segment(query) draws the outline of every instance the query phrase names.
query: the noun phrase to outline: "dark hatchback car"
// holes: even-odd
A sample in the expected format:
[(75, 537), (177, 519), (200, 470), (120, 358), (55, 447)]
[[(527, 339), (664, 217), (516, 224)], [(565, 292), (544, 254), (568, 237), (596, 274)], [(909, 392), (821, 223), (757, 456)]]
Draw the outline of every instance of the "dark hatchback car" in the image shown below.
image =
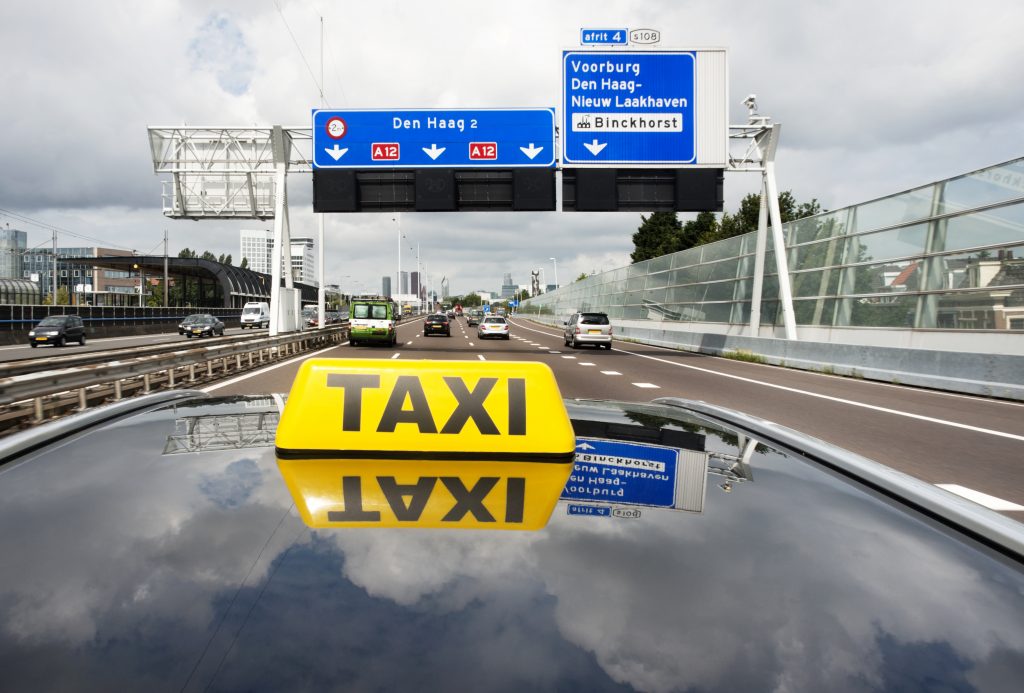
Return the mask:
[[(195, 392), (167, 392), (116, 404), (12, 435), (0, 445), (0, 664), (4, 689), (18, 691), (208, 690), (793, 691), (1018, 691), (1024, 676), (1024, 547), (1020, 524), (938, 489), (767, 422), (690, 401), (668, 400), (646, 404), (566, 401), (577, 439), (575, 470), (547, 525), (539, 531), (396, 529), (311, 529), (300, 519), (273, 448), (281, 399), (268, 396), (215, 398)], [(417, 488), (395, 487), (395, 506), (412, 511)], [(340, 478), (327, 503), (347, 510)], [(479, 512), (472, 490), (460, 489), (465, 511)]]
[(424, 324), (424, 336), (437, 335), (451, 336), (450, 321), (447, 315), (442, 313), (428, 315), (425, 319)]
[(225, 324), (214, 316), (210, 315), (205, 315), (198, 318), (190, 324), (185, 334), (186, 338), (197, 337), (201, 337), (224, 336)]
[(44, 318), (28, 334), (28, 343), (34, 348), (41, 344), (51, 344), (58, 347), (63, 347), (68, 341), (77, 342), (84, 347), (86, 340), (85, 328), (82, 318), (77, 315), (55, 315)]

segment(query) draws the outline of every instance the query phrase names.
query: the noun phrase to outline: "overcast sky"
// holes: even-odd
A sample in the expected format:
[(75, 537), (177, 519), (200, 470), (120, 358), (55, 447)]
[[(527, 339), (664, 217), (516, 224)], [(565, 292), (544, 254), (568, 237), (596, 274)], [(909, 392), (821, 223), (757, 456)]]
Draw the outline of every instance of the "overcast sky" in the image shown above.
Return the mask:
[[(561, 103), (560, 51), (578, 46), (580, 27), (655, 28), (662, 32), (661, 48), (724, 46), (729, 50), (730, 121), (744, 121), (743, 97), (756, 92), (761, 111), (784, 125), (777, 167), (779, 188), (834, 209), (1024, 155), (1024, 94), (1019, 87), (1024, 58), (1024, 4), (1014, 0), (813, 3), (790, 0), (740, 2), (521, 0), (515, 3), (463, 0), (349, 2), (248, 0), (70, 2), (56, 1), (0, 4), (0, 207), (90, 239), (60, 233), (60, 246), (105, 245), (158, 254), (167, 228), (173, 256), (184, 247), (239, 256), (239, 229), (269, 227), (271, 222), (180, 221), (162, 216), (161, 179), (153, 174), (146, 130), (147, 125), (306, 125), (319, 101), (320, 17), (324, 17), (324, 93), (331, 108), (397, 108), (554, 107)], [(553, 281), (553, 256), (563, 285), (582, 273), (627, 265), (639, 213), (407, 213), (401, 215), (402, 269), (412, 270), (418, 243), (421, 261), (435, 281), (447, 275), (454, 293), (499, 289), (506, 271), (520, 284), (528, 283), (530, 270), (544, 267), (547, 281)], [(399, 224), (389, 212), (327, 216), (327, 280), (350, 290), (379, 290), (381, 275), (396, 271)], [(289, 176), (292, 235), (316, 235), (309, 174)], [(725, 178), (727, 210), (759, 185), (753, 174), (728, 173)], [(50, 243), (50, 231), (0, 213), (0, 222), (29, 232), (29, 246)]]

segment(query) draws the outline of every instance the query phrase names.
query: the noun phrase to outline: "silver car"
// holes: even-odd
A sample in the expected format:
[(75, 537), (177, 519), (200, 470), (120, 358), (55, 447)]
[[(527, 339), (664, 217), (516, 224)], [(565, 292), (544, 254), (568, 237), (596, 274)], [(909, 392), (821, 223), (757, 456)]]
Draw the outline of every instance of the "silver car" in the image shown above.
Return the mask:
[(496, 316), (490, 316), (484, 318), (482, 322), (478, 325), (477, 335), (479, 339), (492, 338), (490, 337), (508, 340), (510, 338), (509, 331), (509, 325), (504, 317)]
[(607, 314), (598, 312), (580, 312), (572, 315), (568, 320), (564, 321), (564, 345), (576, 348), (583, 344), (592, 344), (598, 347), (603, 346), (610, 350), (612, 346), (612, 339), (613, 329)]

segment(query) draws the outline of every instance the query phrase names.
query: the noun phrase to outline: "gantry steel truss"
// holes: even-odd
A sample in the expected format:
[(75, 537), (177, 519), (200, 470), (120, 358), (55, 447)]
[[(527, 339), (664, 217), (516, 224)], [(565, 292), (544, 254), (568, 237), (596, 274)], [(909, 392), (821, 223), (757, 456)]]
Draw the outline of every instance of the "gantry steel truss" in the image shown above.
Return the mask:
[[(271, 276), (280, 278), (291, 260), (281, 255), (290, 245), (286, 182), (287, 172), (312, 172), (312, 133), (310, 127), (180, 127), (148, 127), (155, 174), (171, 173), (171, 180), (163, 182), (163, 210), (167, 217), (193, 219), (275, 219), (275, 252)], [(786, 339), (795, 340), (797, 335), (775, 174), (775, 157), (782, 125), (756, 113), (756, 104), (750, 96), (748, 124), (729, 126), (730, 154), (727, 171), (760, 173), (762, 178), (749, 333), (756, 337), (759, 332), (767, 238), (770, 225), (779, 284), (779, 297)], [(320, 246), (321, 288), (324, 284), (322, 215), (318, 215)], [(273, 281), (272, 300), (276, 306), (281, 281)], [(272, 315), (271, 334), (277, 334), (276, 307)], [(285, 286), (292, 289), (291, 272), (284, 272)], [(319, 324), (323, 325), (323, 293), (321, 289)]]

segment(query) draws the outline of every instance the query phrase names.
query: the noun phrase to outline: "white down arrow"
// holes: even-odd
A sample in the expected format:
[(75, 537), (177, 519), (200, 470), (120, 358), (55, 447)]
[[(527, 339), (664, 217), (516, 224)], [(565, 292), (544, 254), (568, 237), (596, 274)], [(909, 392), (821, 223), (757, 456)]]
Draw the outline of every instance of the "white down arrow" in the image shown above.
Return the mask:
[(438, 148), (436, 144), (432, 144), (430, 149), (422, 148), (425, 153), (430, 156), (432, 160), (436, 160), (442, 154), (443, 154), (446, 148)]
[(340, 148), (338, 144), (334, 144), (333, 148), (325, 148), (326, 153), (332, 157), (336, 161), (337, 161), (348, 152), (348, 148)]
[(535, 147), (534, 143), (531, 142), (529, 147), (520, 147), (520, 149), (528, 158), (532, 160), (542, 151), (543, 151), (544, 147)]

